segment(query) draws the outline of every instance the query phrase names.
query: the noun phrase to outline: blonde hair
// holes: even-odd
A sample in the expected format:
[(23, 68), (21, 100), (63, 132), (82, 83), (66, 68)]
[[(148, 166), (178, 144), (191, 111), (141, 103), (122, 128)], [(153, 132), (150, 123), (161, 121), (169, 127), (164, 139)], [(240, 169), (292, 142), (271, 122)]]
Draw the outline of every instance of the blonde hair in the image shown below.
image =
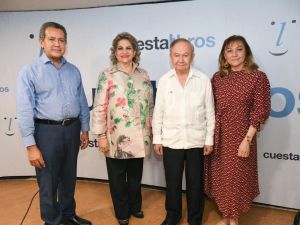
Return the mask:
[(112, 43), (112, 47), (110, 49), (111, 53), (110, 55), (110, 59), (112, 64), (115, 65), (119, 62), (118, 61), (115, 55), (115, 53), (117, 49), (118, 42), (125, 39), (129, 41), (132, 46), (132, 47), (136, 54), (135, 55), (133, 59), (133, 62), (137, 64), (139, 64), (140, 58), (141, 53), (138, 47), (138, 43), (135, 37), (129, 33), (127, 32), (123, 32), (119, 34), (114, 38), (114, 39)]

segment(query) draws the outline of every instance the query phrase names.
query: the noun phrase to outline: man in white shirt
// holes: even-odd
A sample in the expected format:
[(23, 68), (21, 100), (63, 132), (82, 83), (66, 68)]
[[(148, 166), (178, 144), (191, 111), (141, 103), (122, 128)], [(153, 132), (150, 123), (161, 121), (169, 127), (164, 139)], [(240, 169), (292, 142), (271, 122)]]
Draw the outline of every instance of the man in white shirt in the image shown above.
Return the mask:
[(215, 121), (214, 103), (210, 79), (203, 73), (191, 67), (194, 57), (194, 46), (187, 40), (182, 38), (174, 41), (170, 47), (170, 57), (171, 63), (174, 68), (161, 77), (158, 84), (155, 106), (152, 123), (153, 129), (153, 140), (155, 152), (159, 155), (163, 155), (163, 161), (165, 170), (166, 186), (166, 201), (165, 205), (167, 213), (166, 218), (161, 225), (175, 225), (180, 221), (182, 212), (182, 199), (181, 195), (182, 187), (182, 179), (184, 167), (186, 172), (186, 187), (188, 211), (188, 221), (190, 225), (202, 224), (202, 216), (204, 208), (204, 183), (203, 179), (204, 161), (204, 155), (210, 154), (213, 149), (213, 141)]

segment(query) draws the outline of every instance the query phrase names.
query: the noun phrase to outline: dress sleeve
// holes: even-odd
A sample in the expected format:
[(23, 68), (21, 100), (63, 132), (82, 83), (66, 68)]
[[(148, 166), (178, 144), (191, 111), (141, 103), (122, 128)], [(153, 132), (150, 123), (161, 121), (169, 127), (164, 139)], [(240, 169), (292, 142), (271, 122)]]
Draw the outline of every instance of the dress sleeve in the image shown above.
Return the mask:
[(215, 73), (214, 73), (211, 79), (211, 84), (213, 93), (215, 93), (215, 86), (216, 80), (219, 75), (217, 72)]
[(101, 134), (106, 132), (107, 130), (107, 113), (108, 103), (109, 83), (107, 75), (105, 73), (101, 73), (99, 76), (98, 80), (98, 84), (96, 92), (94, 101), (94, 105), (92, 115), (92, 132), (95, 134)]
[(261, 125), (262, 124), (268, 119), (270, 111), (271, 104), (270, 95), (270, 84), (266, 74), (260, 72), (258, 78), (256, 82), (255, 89), (253, 106), (250, 115), (250, 124), (258, 130), (256, 131), (260, 131)]

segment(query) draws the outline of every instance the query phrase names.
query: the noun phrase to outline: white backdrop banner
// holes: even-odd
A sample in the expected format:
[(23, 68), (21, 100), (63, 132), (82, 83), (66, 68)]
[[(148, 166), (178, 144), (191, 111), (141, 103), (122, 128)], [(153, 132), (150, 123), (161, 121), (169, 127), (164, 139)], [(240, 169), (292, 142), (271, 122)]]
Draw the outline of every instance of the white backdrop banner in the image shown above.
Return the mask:
[[(259, 136), (258, 147), (259, 177), (261, 194), (255, 201), (261, 203), (293, 208), (300, 208), (300, 164), (299, 160), (300, 150), (299, 126), (300, 122), (300, 28), (300, 0), (255, 0), (251, 1), (229, 0), (225, 1), (217, 0), (205, 1), (194, 1), (111, 7), (74, 10), (30, 12), (0, 12), (0, 73), (0, 100), (1, 104), (0, 119), (0, 177), (11, 176), (28, 176), (35, 175), (34, 169), (28, 163), (26, 150), (23, 145), (17, 126), (15, 98), (16, 74), (23, 65), (30, 62), (39, 55), (38, 35), (41, 24), (47, 21), (54, 21), (64, 25), (68, 33), (68, 50), (66, 56), (68, 60), (78, 66), (81, 71), (84, 85), (90, 108), (93, 103), (93, 97), (99, 72), (110, 66), (109, 58), (111, 43), (116, 34), (125, 31), (132, 33), (139, 41), (139, 46), (142, 51), (141, 66), (149, 72), (153, 84), (169, 69), (169, 44), (175, 39), (181, 37), (188, 38), (195, 47), (196, 58), (193, 65), (210, 76), (217, 70), (217, 60), (224, 39), (233, 34), (243, 35), (248, 41), (251, 47), (256, 61), (269, 78), (272, 86), (272, 106), (271, 117)], [(90, 135), (89, 150), (79, 152), (78, 177), (107, 179), (105, 160), (98, 150), (98, 145), (94, 136)], [(144, 167), (143, 184), (165, 187), (162, 160), (152, 153), (145, 161)]]

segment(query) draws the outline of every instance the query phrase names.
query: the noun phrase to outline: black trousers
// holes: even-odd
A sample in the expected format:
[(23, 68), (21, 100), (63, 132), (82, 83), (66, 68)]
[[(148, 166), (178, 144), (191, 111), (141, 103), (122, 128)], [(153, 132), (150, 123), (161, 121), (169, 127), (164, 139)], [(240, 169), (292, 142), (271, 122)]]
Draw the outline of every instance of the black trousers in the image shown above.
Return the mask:
[(41, 219), (48, 225), (58, 225), (63, 221), (75, 215), (75, 211), (76, 205), (74, 197), (77, 171), (77, 160), (80, 143), (80, 133), (81, 125), (79, 119), (68, 126), (41, 124), (35, 123), (35, 137), (36, 143), (41, 152), (47, 167), (40, 169), (36, 167), (36, 174), (39, 187)]
[(165, 147), (163, 149), (163, 159), (165, 171), (166, 185), (166, 196), (165, 207), (167, 212), (167, 216), (166, 218), (170, 224), (174, 225), (178, 223), (181, 218), (182, 212), (182, 183), (183, 171), (185, 167), (186, 185), (186, 191), (188, 214), (188, 221), (190, 225), (196, 225), (202, 224), (202, 218), (204, 207), (204, 177), (203, 179), (204, 161), (203, 148), (185, 149), (173, 149)]
[(300, 212), (299, 210), (295, 216), (294, 221), (294, 225), (300, 225)]
[(109, 181), (109, 185), (114, 208), (117, 219), (127, 219), (130, 217), (131, 213), (135, 213), (141, 211), (142, 200), (141, 189), (141, 183), (143, 171), (143, 158), (119, 159), (115, 159), (106, 157), (107, 169)]

